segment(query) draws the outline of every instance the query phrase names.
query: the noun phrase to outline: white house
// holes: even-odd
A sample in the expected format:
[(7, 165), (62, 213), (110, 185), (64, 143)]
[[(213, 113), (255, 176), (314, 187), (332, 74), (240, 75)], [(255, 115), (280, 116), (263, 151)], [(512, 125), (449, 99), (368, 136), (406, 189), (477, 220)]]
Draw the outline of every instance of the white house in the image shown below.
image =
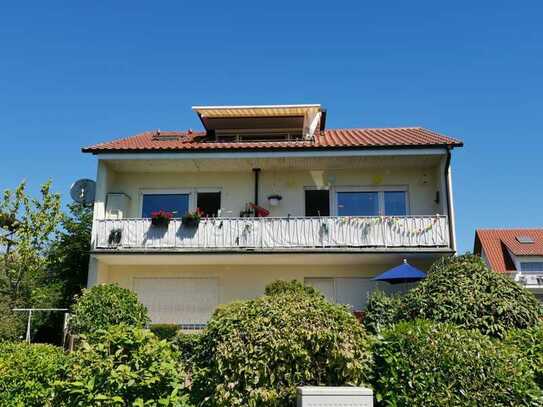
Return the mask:
[(475, 236), (474, 253), (480, 256), (493, 271), (506, 274), (532, 292), (543, 303), (543, 229), (477, 229)]
[[(398, 264), (404, 259), (425, 270), (437, 258), (455, 253), (454, 212), (451, 173), (451, 152), (462, 142), (422, 128), (326, 129), (326, 110), (317, 104), (305, 105), (243, 106), (201, 106), (192, 108), (203, 123), (204, 131), (148, 131), (132, 136), (83, 148), (83, 152), (95, 154), (98, 164), (91, 260), (88, 285), (110, 282), (135, 290), (149, 309), (154, 322), (176, 323), (185, 327), (202, 326), (218, 304), (262, 295), (266, 284), (277, 279), (297, 279), (320, 289), (330, 300), (359, 309), (365, 305), (368, 293), (376, 287), (372, 277)], [(151, 225), (151, 213), (159, 210), (170, 211), (175, 215), (167, 227)], [(180, 217), (199, 208), (206, 214), (196, 227), (184, 224)]]

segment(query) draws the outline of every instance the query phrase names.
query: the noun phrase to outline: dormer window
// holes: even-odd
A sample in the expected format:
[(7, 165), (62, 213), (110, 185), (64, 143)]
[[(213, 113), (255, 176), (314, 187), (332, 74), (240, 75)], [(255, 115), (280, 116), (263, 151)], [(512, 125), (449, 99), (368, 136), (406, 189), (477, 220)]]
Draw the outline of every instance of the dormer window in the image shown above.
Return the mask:
[(519, 243), (524, 244), (531, 244), (535, 243), (535, 241), (532, 237), (528, 236), (520, 236), (516, 237), (516, 239)]
[(210, 137), (206, 140), (209, 142), (259, 142), (282, 141), (294, 141), (303, 139), (302, 133), (299, 131), (294, 131), (292, 132), (225, 132), (215, 133), (215, 137)]

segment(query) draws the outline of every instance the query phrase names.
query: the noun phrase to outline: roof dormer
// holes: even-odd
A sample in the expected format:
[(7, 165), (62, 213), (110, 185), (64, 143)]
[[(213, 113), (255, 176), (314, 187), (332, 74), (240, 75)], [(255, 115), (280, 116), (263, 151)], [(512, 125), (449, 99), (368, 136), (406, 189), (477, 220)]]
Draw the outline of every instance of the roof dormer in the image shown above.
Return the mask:
[(325, 124), (326, 111), (318, 104), (306, 104), (302, 105), (265, 105), (243, 106), (196, 106), (192, 108), (198, 115), (206, 130), (207, 141), (214, 142), (245, 142), (313, 140), (316, 130), (324, 130)]

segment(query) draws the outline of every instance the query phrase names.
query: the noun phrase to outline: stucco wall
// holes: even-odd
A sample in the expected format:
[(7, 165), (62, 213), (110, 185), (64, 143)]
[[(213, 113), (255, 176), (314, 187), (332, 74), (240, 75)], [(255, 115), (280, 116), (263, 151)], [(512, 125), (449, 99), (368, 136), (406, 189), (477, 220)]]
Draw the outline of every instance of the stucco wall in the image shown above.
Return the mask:
[[(410, 210), (411, 215), (432, 215), (443, 212), (443, 202), (436, 204), (435, 199), (440, 183), (437, 169), (412, 169), (407, 167), (382, 170), (338, 170), (328, 171), (324, 170), (306, 171), (262, 171), (260, 177), (260, 192), (259, 201), (261, 205), (271, 210), (271, 216), (303, 216), (305, 210), (304, 187), (326, 187), (337, 188), (342, 186), (357, 187), (402, 186), (408, 187)], [(250, 171), (215, 173), (211, 172), (189, 173), (116, 173), (108, 186), (109, 192), (124, 192), (131, 198), (129, 202), (129, 217), (141, 217), (141, 190), (164, 190), (210, 188), (220, 188), (222, 192), (221, 201), (225, 216), (238, 216), (240, 211), (245, 208), (245, 204), (254, 200), (254, 174)], [(275, 193), (282, 195), (283, 199), (278, 207), (268, 207), (267, 196)]]
[[(262, 295), (267, 284), (277, 279), (286, 280), (298, 279), (303, 282), (305, 278), (342, 278), (353, 277), (370, 278), (396, 265), (392, 264), (337, 265), (310, 265), (306, 266), (300, 265), (194, 265), (187, 266), (167, 265), (113, 265), (107, 266), (102, 264), (98, 278), (98, 283), (116, 283), (123, 287), (134, 290), (134, 278), (170, 278), (193, 277), (210, 277), (217, 278), (219, 282), (219, 303), (227, 303), (232, 301), (252, 298)], [(429, 262), (421, 262), (413, 264), (423, 269), (427, 269)], [(384, 290), (391, 288), (389, 284), (381, 283)]]

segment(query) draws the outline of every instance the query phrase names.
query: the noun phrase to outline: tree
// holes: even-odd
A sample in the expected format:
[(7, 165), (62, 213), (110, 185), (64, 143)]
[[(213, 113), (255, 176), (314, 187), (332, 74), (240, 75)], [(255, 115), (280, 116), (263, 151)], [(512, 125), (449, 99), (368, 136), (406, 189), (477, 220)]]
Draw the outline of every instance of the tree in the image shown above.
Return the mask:
[(51, 181), (47, 181), (41, 188), (39, 199), (29, 197), (26, 192), (26, 185), (23, 181), (14, 191), (6, 189), (0, 202), (0, 300), (8, 305), (10, 309), (16, 306), (49, 306), (57, 302), (60, 294), (59, 286), (51, 281), (48, 271), (48, 261), (45, 254), (51, 240), (52, 234), (58, 225), (61, 216), (60, 203), (60, 196), (50, 191)]
[(80, 294), (82, 289), (86, 287), (88, 270), (93, 213), (92, 208), (79, 204), (72, 204), (68, 206), (69, 214), (63, 214), (61, 223), (61, 227), (58, 231), (48, 253), (48, 259), (50, 266), (51, 273), (58, 282), (62, 283), (62, 294), (61, 307), (68, 307), (72, 305), (75, 296)]

